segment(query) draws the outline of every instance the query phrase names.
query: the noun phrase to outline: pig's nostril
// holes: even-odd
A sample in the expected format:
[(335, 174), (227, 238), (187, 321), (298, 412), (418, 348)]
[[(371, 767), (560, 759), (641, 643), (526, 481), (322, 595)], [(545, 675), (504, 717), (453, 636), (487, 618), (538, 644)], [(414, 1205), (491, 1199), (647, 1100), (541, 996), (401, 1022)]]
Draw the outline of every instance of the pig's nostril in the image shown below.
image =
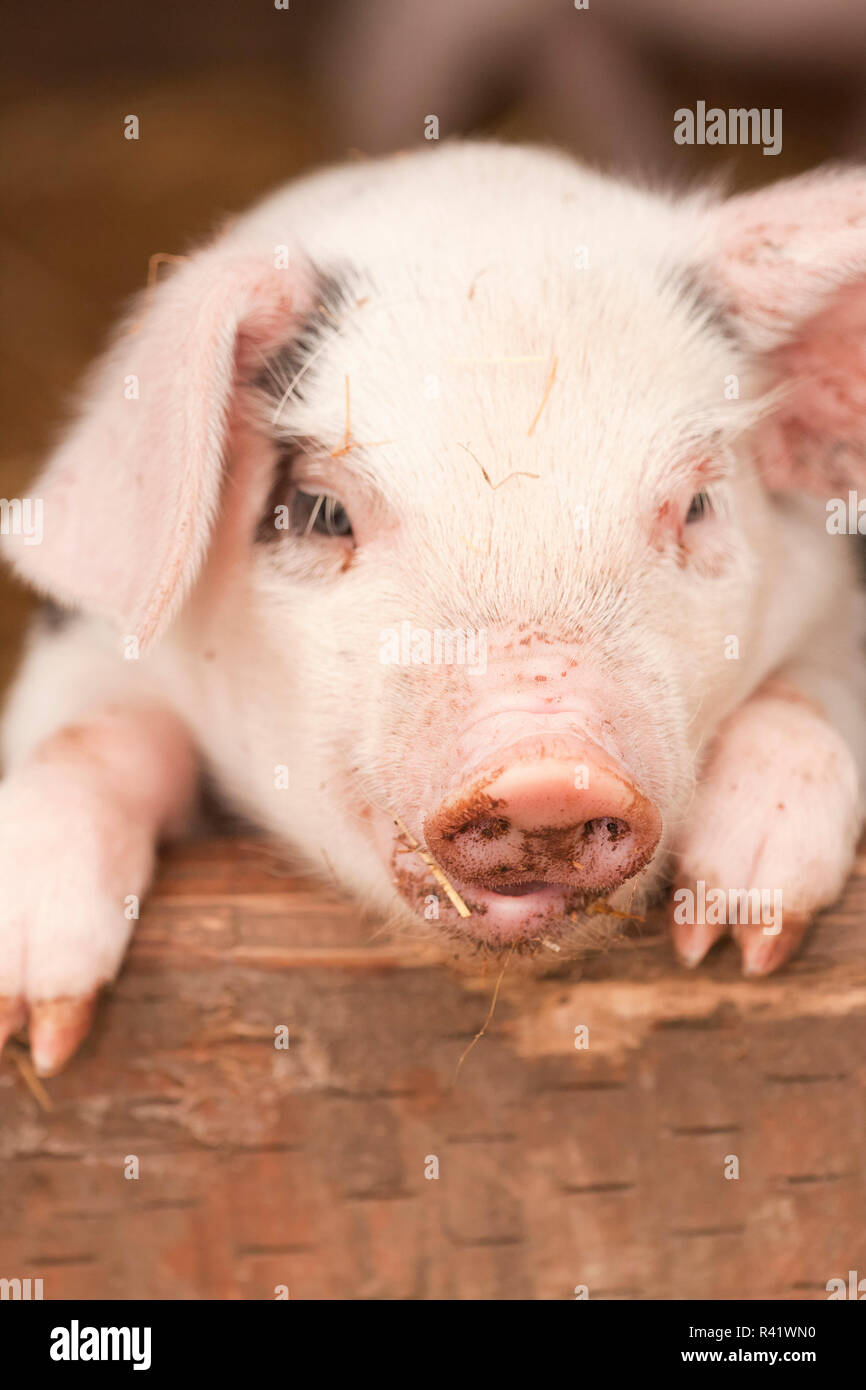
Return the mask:
[(582, 828), (582, 834), (585, 839), (598, 835), (606, 837), (608, 842), (615, 843), (630, 832), (630, 826), (623, 820), (616, 818), (597, 818), (586, 821)]

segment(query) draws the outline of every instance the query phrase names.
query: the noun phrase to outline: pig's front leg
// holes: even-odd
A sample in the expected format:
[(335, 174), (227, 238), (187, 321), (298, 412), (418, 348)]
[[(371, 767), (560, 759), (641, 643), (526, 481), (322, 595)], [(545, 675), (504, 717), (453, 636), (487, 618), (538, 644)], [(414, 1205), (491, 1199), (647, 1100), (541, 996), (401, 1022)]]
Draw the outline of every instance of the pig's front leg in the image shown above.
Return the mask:
[(137, 915), (137, 901), (149, 885), (157, 840), (181, 825), (195, 791), (195, 760), (187, 733), (175, 717), (158, 706), (109, 704), (63, 725), (37, 743), (0, 785), (0, 1045), (29, 1019), (30, 1044), (35, 1068), (43, 1077), (57, 1072), (69, 1058), (89, 1029), (98, 989), (116, 974)]
[[(675, 949), (686, 965), (696, 966), (719, 937), (730, 931), (739, 945), (745, 975), (765, 975), (779, 966), (798, 948), (811, 917), (838, 898), (852, 869), (863, 816), (858, 757), (862, 717), (848, 691), (829, 689), (833, 719), (802, 690), (811, 684), (787, 672), (763, 686), (721, 726), (675, 849), (674, 892), (671, 908)], [(746, 922), (737, 890), (752, 890)]]

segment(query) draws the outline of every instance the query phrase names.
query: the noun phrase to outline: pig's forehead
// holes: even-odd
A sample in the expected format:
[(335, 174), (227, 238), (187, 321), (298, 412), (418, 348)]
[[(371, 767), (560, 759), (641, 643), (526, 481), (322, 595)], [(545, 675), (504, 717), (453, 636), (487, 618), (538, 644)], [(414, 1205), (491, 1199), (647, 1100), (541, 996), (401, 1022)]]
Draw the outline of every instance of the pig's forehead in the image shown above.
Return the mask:
[(728, 414), (735, 434), (743, 403), (725, 401), (725, 379), (739, 367), (729, 342), (705, 323), (669, 284), (655, 284), (642, 273), (598, 273), (587, 291), (557, 268), (539, 266), (515, 280), (510, 269), (492, 268), (478, 279), (471, 301), (464, 285), (452, 290), (443, 282), (395, 293), (353, 281), (352, 295), (312, 339), (312, 350), (297, 358), (290, 348), (284, 384), (305, 372), (278, 415), (283, 437), (314, 440), (339, 456), (348, 471), (362, 471), (390, 493), (429, 495), (431, 488), (474, 472), (480, 486), (513, 470), (602, 481), (611, 468), (624, 483), (630, 474), (647, 486), (688, 450), (714, 439)]
[(462, 476), (473, 457), (491, 474), (513, 468), (538, 472), (597, 471), (603, 460), (645, 474), (651, 455), (660, 462), (702, 411), (715, 418), (725, 399), (725, 378), (738, 367), (735, 347), (713, 320), (711, 294), (697, 288), (689, 257), (690, 210), (585, 172), (570, 162), (531, 151), (467, 148), (397, 161), (372, 188), (360, 165), (345, 188), (346, 170), (323, 176), (317, 196), (259, 210), (258, 236), (292, 224), (305, 251), (326, 276), (328, 304), (312, 338), (316, 360), (306, 365), (304, 390), (287, 402), (281, 420), (287, 432), (318, 438), (331, 448), (345, 441), (347, 425), (359, 450), (344, 459), (404, 488), (418, 475), (427, 491), (435, 477)]
[(730, 343), (707, 328), (669, 282), (656, 282), (640, 268), (598, 269), (591, 280), (576, 279), (556, 265), (540, 263), (524, 267), (492, 266), (456, 286), (434, 273), (426, 283), (394, 277), (387, 290), (356, 280), (352, 299), (333, 331), (325, 329), (319, 360), (310, 368), (316, 387), (309, 395), (311, 408), (328, 413), (329, 403), (342, 404), (345, 382), (349, 384), (354, 424), (376, 437), (385, 426), (436, 438), (471, 424), (496, 437), (502, 430), (525, 439), (546, 442), (568, 424), (645, 427), (652, 421), (660, 429), (682, 413), (723, 398), (725, 370), (733, 364)]

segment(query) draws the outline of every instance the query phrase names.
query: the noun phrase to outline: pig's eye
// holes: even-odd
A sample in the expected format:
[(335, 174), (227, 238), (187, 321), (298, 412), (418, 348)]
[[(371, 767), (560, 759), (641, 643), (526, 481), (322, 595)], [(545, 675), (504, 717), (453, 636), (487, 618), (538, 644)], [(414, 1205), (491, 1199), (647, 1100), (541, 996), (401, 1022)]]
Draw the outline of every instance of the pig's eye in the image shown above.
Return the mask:
[(314, 494), (297, 490), (294, 495), (291, 507), (292, 528), (300, 535), (318, 534), (329, 537), (351, 538), (354, 533), (349, 516), (343, 504), (335, 497), (329, 494)]
[(698, 521), (711, 512), (711, 503), (707, 492), (699, 492), (692, 497), (685, 521), (687, 525)]

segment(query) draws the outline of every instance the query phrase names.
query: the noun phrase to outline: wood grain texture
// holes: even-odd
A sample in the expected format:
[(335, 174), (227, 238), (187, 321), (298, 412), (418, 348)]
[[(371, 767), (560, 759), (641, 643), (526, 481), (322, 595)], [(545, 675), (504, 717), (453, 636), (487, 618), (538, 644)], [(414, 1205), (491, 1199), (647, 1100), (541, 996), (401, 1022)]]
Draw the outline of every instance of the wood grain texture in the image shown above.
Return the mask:
[[(383, 939), (351, 903), (288, 872), (260, 842), (224, 839), (169, 850), (124, 971), (102, 1005), (94, 1034), (68, 1073), (45, 1084), (53, 1110), (39, 1106), (12, 1056), (0, 1065), (0, 1276), (43, 1278), (46, 1298), (272, 1298), (278, 1284), (300, 1299), (568, 1299), (584, 1284), (592, 1298), (823, 1298), (828, 1278), (866, 1271), (866, 1130), (863, 1101), (866, 1048), (866, 880), (862, 863), (843, 903), (819, 922), (799, 959), (779, 976), (757, 984), (740, 979), (733, 950), (724, 948), (695, 976), (678, 969), (658, 923), (579, 966), (536, 981), (506, 971), (493, 1020), (456, 1075), (458, 1060), (486, 1017), (497, 971), (457, 970), (420, 944)], [(589, 1049), (574, 1049), (575, 1026), (589, 1026)], [(739, 1157), (740, 1180), (723, 1177), (728, 1154)], [(290, 1029), (289, 1050), (274, 1049), (274, 1029)], [(139, 1157), (140, 1178), (123, 1177), (128, 1155)], [(430, 1155), (438, 1157), (439, 1179), (424, 1178)]]

